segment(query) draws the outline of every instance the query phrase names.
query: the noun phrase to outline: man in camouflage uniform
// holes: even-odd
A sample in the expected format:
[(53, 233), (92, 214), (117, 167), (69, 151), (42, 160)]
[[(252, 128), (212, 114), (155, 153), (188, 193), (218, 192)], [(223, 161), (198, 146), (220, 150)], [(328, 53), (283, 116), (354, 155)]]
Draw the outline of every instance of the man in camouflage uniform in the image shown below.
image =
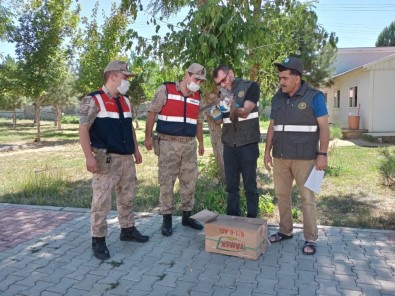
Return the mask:
[(164, 236), (172, 236), (172, 230), (173, 196), (174, 184), (178, 176), (180, 184), (180, 189), (182, 217), (182, 224), (198, 230), (203, 229), (203, 225), (190, 217), (194, 204), (195, 185), (198, 177), (197, 158), (196, 152), (197, 148), (195, 137), (197, 137), (199, 155), (204, 155), (203, 134), (203, 116), (199, 112), (202, 102), (199, 89), (201, 82), (206, 80), (206, 70), (202, 65), (194, 63), (186, 70), (183, 80), (173, 83), (165, 83), (159, 87), (153, 101), (148, 110), (146, 122), (145, 141), (145, 147), (150, 151), (153, 147), (153, 126), (158, 115), (156, 128), (159, 138), (158, 176), (160, 187), (160, 209), (163, 219), (161, 231)]
[(126, 62), (118, 61), (111, 61), (104, 70), (104, 77), (105, 85), (99, 90), (91, 93), (82, 100), (80, 112), (80, 124), (79, 129), (80, 141), (86, 160), (87, 170), (93, 174), (93, 195), (91, 209), (91, 223), (92, 245), (94, 256), (100, 260), (104, 260), (110, 257), (109, 251), (106, 245), (105, 237), (107, 233), (107, 216), (111, 208), (111, 199), (113, 188), (116, 192), (118, 217), (121, 228), (120, 239), (124, 241), (132, 241), (145, 242), (149, 240), (148, 236), (141, 235), (134, 225), (133, 208), (133, 201), (135, 197), (136, 172), (135, 165), (143, 162), (139, 151), (135, 133), (132, 123), (132, 107), (125, 94), (129, 87), (128, 78), (135, 75), (128, 71)]

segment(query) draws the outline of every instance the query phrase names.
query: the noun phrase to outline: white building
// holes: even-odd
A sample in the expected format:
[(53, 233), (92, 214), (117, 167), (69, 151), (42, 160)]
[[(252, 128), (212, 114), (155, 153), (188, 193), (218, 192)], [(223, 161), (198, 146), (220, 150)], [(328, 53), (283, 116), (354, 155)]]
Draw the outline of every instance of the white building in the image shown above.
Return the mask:
[(345, 129), (349, 128), (348, 120), (350, 115), (360, 115), (359, 129), (364, 129), (371, 133), (395, 133), (395, 47), (376, 47), (374, 48), (344, 48), (338, 50), (337, 59), (335, 64), (336, 72), (333, 78), (334, 84), (329, 88), (322, 89), (326, 97), (330, 122)]

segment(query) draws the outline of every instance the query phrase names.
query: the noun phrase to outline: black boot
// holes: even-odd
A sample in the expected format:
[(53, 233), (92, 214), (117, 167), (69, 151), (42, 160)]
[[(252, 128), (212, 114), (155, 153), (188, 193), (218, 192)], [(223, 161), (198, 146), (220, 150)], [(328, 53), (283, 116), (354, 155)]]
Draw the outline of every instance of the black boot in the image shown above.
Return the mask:
[(148, 241), (149, 239), (149, 237), (141, 234), (136, 228), (135, 226), (131, 226), (133, 227), (125, 228), (121, 228), (120, 239), (122, 241), (132, 241), (141, 242), (143, 243)]
[(108, 249), (106, 245), (105, 237), (92, 237), (92, 249), (95, 257), (100, 260), (105, 260), (110, 258), (109, 250)]
[(190, 218), (191, 214), (191, 211), (183, 211), (182, 220), (182, 225), (187, 226), (189, 226), (194, 229), (201, 230), (203, 229), (203, 225), (199, 222), (196, 220), (192, 218)]
[(167, 214), (163, 215), (163, 221), (161, 230), (162, 234), (162, 235), (167, 236), (171, 236), (172, 234), (172, 214)]

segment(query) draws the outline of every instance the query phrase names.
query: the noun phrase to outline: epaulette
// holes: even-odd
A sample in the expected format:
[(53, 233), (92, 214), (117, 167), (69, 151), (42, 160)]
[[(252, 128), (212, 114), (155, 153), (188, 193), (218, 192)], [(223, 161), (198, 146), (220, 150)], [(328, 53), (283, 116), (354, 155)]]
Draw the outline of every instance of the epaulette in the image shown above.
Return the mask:
[(102, 94), (105, 92), (102, 90), (98, 90), (93, 92), (92, 92), (87, 95), (90, 96), (94, 96), (98, 94)]

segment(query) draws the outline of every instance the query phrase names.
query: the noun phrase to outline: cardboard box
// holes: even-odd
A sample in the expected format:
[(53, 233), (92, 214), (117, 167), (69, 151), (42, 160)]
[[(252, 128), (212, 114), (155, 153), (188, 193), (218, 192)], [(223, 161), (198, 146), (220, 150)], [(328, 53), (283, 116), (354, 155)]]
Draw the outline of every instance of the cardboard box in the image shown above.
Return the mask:
[(267, 238), (267, 221), (263, 219), (240, 217), (224, 215), (219, 215), (206, 210), (202, 217), (202, 212), (196, 213), (193, 217), (198, 220), (205, 223), (205, 251), (216, 253), (256, 260), (267, 248), (270, 244)]

